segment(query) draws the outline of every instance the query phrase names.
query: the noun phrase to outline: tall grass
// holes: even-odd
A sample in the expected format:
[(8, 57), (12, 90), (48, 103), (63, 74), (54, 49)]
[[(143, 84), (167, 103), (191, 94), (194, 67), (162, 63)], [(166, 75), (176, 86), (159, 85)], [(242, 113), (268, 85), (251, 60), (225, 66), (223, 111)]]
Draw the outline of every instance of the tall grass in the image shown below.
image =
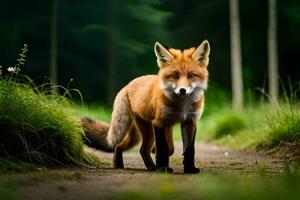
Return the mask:
[(88, 164), (97, 164), (96, 160), (88, 155), (84, 151), (82, 138), (83, 130), (80, 122), (76, 114), (72, 108), (72, 102), (63, 96), (57, 95), (48, 95), (49, 91), (40, 91), (38, 87), (32, 86), (32, 82), (28, 77), (26, 83), (19, 83), (23, 76), (19, 74), (19, 68), (25, 61), (25, 57), (22, 49), (18, 63), (12, 67), (8, 68), (11, 71), (6, 75), (0, 74), (0, 157), (12, 160), (19, 160), (31, 163), (34, 163), (45, 166), (58, 166), (73, 165), (82, 166)]
[(290, 108), (286, 108), (282, 109), (272, 116), (268, 121), (268, 125), (269, 129), (265, 131), (269, 132), (268, 133), (268, 136), (271, 136), (271, 138), (267, 138), (270, 140), (270, 145), (275, 145), (283, 141), (283, 142), (294, 143), (299, 143), (300, 141), (300, 114), (299, 110), (294, 109), (289, 107)]
[(279, 107), (275, 108), (267, 104), (257, 104), (255, 107), (251, 106), (247, 107), (241, 111), (236, 111), (225, 109), (213, 114), (201, 121), (199, 127), (200, 139), (211, 141), (213, 140), (218, 143), (224, 144), (229, 146), (241, 148), (254, 148), (263, 146), (269, 148), (274, 148), (281, 144), (293, 144), (300, 145), (300, 110), (297, 104), (294, 105), (282, 103)]

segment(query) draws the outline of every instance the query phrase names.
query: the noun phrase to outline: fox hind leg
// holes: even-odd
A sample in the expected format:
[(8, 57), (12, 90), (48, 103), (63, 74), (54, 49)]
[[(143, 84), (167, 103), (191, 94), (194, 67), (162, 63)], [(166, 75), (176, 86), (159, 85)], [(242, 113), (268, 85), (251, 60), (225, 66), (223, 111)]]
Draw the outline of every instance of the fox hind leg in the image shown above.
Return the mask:
[(123, 149), (121, 145), (116, 145), (114, 149), (113, 162), (113, 168), (118, 169), (122, 169), (124, 168), (123, 157)]
[(135, 121), (138, 128), (142, 137), (142, 144), (140, 149), (140, 153), (144, 162), (145, 165), (148, 170), (153, 171), (157, 168), (156, 167), (151, 157), (151, 152), (154, 146), (154, 142), (155, 138), (154, 137), (154, 132), (153, 127), (151, 123), (147, 122), (142, 119), (138, 117), (136, 117)]
[(132, 124), (129, 129), (125, 136), (125, 137), (121, 143), (117, 145), (116, 146), (114, 150), (113, 165), (114, 168), (118, 168), (120, 169), (124, 168), (123, 157), (123, 151), (127, 150), (136, 145), (140, 140), (140, 136), (135, 126)]

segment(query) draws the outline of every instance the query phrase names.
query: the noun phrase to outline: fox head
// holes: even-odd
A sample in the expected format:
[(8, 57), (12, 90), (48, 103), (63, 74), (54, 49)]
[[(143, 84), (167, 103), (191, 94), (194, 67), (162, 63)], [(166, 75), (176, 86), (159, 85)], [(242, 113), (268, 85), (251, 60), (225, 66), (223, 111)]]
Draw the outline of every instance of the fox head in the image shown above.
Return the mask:
[(209, 62), (210, 46), (208, 41), (204, 40), (197, 48), (193, 48), (182, 50), (184, 51), (171, 48), (168, 48), (158, 42), (155, 43), (154, 50), (157, 58), (157, 62), (160, 69), (158, 74), (160, 81), (160, 87), (164, 90), (164, 94), (171, 100), (175, 97), (182, 97), (182, 98), (193, 95), (197, 99), (202, 96), (204, 92), (207, 88), (208, 76), (208, 72), (207, 67)]

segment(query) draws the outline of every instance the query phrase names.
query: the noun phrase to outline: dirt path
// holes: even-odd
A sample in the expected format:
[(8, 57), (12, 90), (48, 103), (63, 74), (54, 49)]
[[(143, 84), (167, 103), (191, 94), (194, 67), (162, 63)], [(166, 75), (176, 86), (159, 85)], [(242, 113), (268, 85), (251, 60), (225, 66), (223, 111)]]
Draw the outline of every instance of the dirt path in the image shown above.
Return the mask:
[[(282, 161), (278, 159), (268, 156), (262, 154), (262, 153), (251, 151), (244, 151), (236, 150), (205, 143), (197, 143), (196, 146), (196, 158), (195, 158), (197, 166), (201, 168), (202, 172), (211, 172), (234, 171), (239, 171), (250, 172), (255, 171), (262, 168), (267, 171), (271, 173), (276, 173), (282, 170)], [(124, 152), (124, 164), (126, 169), (125, 172), (129, 169), (135, 171), (135, 173), (142, 172), (145, 170), (145, 167), (141, 157), (138, 153), (138, 148), (136, 148), (129, 152)], [(180, 142), (175, 142), (175, 151), (174, 155), (170, 159), (170, 166), (175, 169), (175, 173), (183, 173), (182, 164), (182, 147)], [(101, 152), (90, 148), (86, 149), (101, 158), (107, 165), (110, 169), (112, 167), (111, 162), (112, 158), (112, 154), (108, 153)], [(116, 174), (117, 173), (123, 173), (123, 170), (117, 170)], [(154, 154), (153, 157), (154, 160)]]
[[(40, 200), (43, 199), (61, 199), (65, 200), (72, 199), (106, 199), (111, 192), (118, 192), (121, 188), (140, 187), (146, 187), (147, 183), (151, 182), (156, 183), (159, 181), (159, 177), (164, 176), (153, 172), (147, 172), (137, 149), (124, 153), (124, 162), (126, 169), (122, 170), (117, 170), (111, 169), (111, 164), (112, 154), (100, 152), (89, 148), (87, 150), (100, 157), (104, 162), (108, 163), (106, 168), (101, 169), (81, 170), (80, 171), (72, 169), (63, 171), (63, 175), (61, 171), (48, 172), (45, 182), (45, 177), (41, 177), (34, 175), (21, 178), (21, 191), (22, 199)], [(228, 172), (248, 173), (251, 174), (260, 170), (273, 174), (280, 173), (283, 169), (282, 161), (253, 151), (240, 151), (226, 148), (204, 143), (196, 143), (196, 163), (201, 169), (201, 174), (221, 173)], [(193, 176), (200, 176), (198, 175), (182, 175), (183, 170), (182, 167), (181, 143), (175, 142), (175, 154), (171, 157), (170, 166), (175, 169), (175, 173), (170, 176), (176, 181), (181, 181)], [(60, 176), (65, 176), (62, 179)]]

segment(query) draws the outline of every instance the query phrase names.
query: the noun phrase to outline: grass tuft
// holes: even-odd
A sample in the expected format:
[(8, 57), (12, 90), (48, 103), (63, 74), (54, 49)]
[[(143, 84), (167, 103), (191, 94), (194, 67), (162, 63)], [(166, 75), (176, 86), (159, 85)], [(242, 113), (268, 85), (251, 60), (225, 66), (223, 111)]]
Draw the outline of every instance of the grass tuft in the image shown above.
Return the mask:
[[(282, 103), (279, 107), (275, 109), (269, 105), (265, 104), (256, 105), (255, 107), (248, 106), (241, 111), (234, 111), (225, 108), (215, 113), (210, 115), (199, 122), (199, 135), (198, 139), (202, 139), (216, 142), (216, 143), (238, 148), (254, 148), (275, 149), (274, 153), (279, 153), (283, 155), (287, 153), (296, 159), (300, 154), (299, 148), (300, 146), (300, 110), (298, 104), (286, 104)], [(281, 153), (277, 151), (282, 151)]]
[(250, 109), (246, 109), (242, 111), (238, 111), (232, 110), (228, 108), (224, 108), (222, 109), (221, 109), (217, 112), (209, 114), (208, 116), (204, 116), (199, 122), (199, 128), (197, 136), (197, 139), (204, 140), (208, 140), (221, 139), (221, 138), (234, 136), (247, 129), (253, 123), (253, 119), (249, 119), (249, 114), (253, 111)]
[(15, 160), (15, 159), (31, 163), (34, 163), (48, 167), (72, 165), (81, 166), (87, 164), (95, 164), (95, 159), (87, 155), (84, 151), (83, 146), (83, 142), (81, 137), (83, 132), (80, 121), (71, 107), (71, 102), (65, 97), (57, 95), (47, 95), (41, 91), (37, 93), (28, 85), (14, 82), (10, 79), (0, 79), (0, 127), (1, 131), (0, 136), (0, 156), (8, 159)]
[(287, 109), (286, 109), (281, 112), (279, 112), (275, 115), (269, 120), (269, 124), (268, 130), (266, 130), (268, 133), (268, 139), (271, 146), (277, 145), (281, 142), (294, 143), (299, 143), (300, 141), (300, 112), (297, 112), (292, 109), (291, 110)]
[(234, 135), (238, 133), (240, 131), (246, 128), (246, 126), (247, 126), (244, 118), (238, 114), (234, 113), (227, 113), (221, 117), (216, 123), (217, 124), (214, 137), (216, 138), (220, 138), (224, 136), (225, 135)]
[(31, 171), (35, 171), (39, 169), (39, 167), (32, 164), (27, 163), (19, 160), (11, 160), (0, 158), (0, 174), (6, 174), (10, 172), (18, 173), (22, 173)]

